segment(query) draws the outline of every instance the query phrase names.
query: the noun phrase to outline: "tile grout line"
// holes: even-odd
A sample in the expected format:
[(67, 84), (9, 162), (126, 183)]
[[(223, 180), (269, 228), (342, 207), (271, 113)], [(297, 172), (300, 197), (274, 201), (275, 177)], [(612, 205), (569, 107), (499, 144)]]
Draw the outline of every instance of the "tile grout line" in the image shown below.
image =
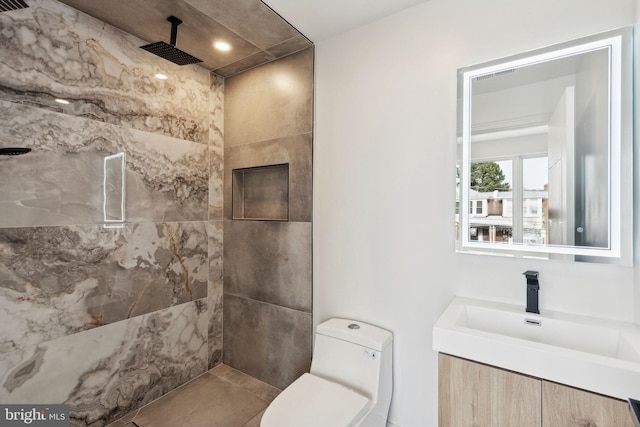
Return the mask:
[(266, 305), (273, 306), (287, 310), (292, 311), (299, 313), (308, 315), (312, 315), (312, 313), (308, 311), (305, 311), (273, 303), (259, 300), (240, 295), (230, 292), (225, 291), (222, 296), (229, 295), (238, 298), (255, 302)]

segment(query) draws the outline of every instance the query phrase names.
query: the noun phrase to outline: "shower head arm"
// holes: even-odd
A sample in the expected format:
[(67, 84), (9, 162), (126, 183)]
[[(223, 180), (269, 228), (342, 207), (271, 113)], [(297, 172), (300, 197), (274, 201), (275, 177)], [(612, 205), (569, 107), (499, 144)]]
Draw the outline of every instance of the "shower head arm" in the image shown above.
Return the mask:
[(176, 47), (177, 35), (177, 28), (182, 22), (180, 19), (174, 16), (170, 16), (166, 19), (172, 24), (171, 33), (171, 40), (169, 45), (163, 41), (160, 41), (142, 46), (139, 47), (162, 58), (178, 65), (182, 65), (193, 64), (202, 62), (203, 61), (181, 50)]
[(177, 38), (177, 28), (182, 22), (183, 21), (174, 16), (170, 16), (166, 19), (171, 23), (171, 32), (170, 43), (172, 46), (176, 46)]

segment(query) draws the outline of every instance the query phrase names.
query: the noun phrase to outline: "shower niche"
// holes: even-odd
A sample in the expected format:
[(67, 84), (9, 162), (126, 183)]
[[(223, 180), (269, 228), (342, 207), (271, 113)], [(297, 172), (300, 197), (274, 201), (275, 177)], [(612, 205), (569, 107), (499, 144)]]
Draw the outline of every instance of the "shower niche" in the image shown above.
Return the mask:
[(238, 220), (287, 221), (289, 221), (289, 163), (279, 164), (237, 169), (232, 170), (232, 220)]

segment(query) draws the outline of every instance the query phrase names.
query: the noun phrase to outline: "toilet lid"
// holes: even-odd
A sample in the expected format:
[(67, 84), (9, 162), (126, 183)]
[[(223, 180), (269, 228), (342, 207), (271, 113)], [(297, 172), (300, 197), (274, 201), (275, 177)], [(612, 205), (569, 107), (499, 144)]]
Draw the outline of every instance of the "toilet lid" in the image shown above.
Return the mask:
[(262, 418), (261, 427), (346, 427), (354, 425), (370, 408), (370, 402), (366, 397), (346, 387), (307, 373), (305, 373), (276, 397), (266, 410)]

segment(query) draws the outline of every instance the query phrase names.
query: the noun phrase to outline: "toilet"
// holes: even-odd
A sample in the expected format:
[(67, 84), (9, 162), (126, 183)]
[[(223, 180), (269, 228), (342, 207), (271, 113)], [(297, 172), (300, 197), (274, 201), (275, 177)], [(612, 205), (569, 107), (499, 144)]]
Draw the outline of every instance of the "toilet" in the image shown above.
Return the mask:
[(267, 408), (261, 420), (260, 427), (385, 427), (392, 394), (392, 335), (389, 331), (358, 321), (334, 318), (319, 325), (316, 330), (315, 343), (310, 373), (305, 373), (279, 394)]

